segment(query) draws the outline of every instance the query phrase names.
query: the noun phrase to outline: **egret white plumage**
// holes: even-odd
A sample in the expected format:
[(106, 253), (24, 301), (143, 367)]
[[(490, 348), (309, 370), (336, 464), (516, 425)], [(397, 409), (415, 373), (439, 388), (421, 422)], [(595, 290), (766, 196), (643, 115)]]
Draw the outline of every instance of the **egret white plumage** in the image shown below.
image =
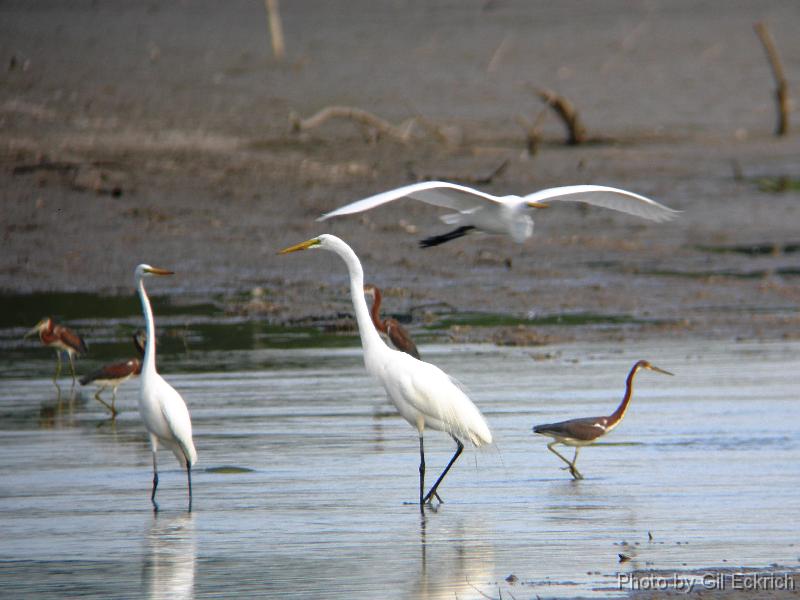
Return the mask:
[[(139, 329), (131, 338), (139, 356), (126, 361), (107, 364), (81, 378), (79, 383), (84, 386), (91, 383), (99, 387), (94, 397), (109, 410), (114, 418), (117, 413), (115, 406), (117, 388), (123, 383), (129, 379), (140, 374), (142, 365), (141, 360), (145, 351), (145, 333)], [(112, 388), (112, 398), (110, 405), (100, 396), (107, 388)]]
[(191, 468), (197, 462), (197, 454), (192, 437), (192, 424), (188, 409), (180, 394), (156, 371), (156, 342), (154, 318), (150, 302), (144, 287), (144, 277), (172, 275), (173, 272), (141, 263), (135, 270), (135, 280), (146, 323), (146, 345), (140, 381), (139, 412), (149, 435), (151, 445), (153, 462), (153, 482), (151, 500), (155, 511), (159, 510), (155, 498), (158, 483), (157, 452), (160, 443), (170, 449), (174, 454), (181, 466), (186, 469), (189, 499), (188, 510), (192, 508)]
[(678, 212), (648, 198), (625, 190), (599, 185), (576, 185), (545, 189), (521, 197), (516, 195), (496, 196), (462, 185), (440, 181), (426, 181), (383, 192), (349, 204), (320, 216), (318, 222), (334, 217), (362, 212), (402, 198), (409, 198), (456, 211), (440, 216), (445, 224), (458, 226), (454, 231), (421, 240), (421, 247), (431, 247), (463, 236), (473, 230), (510, 236), (515, 242), (522, 243), (532, 235), (534, 224), (529, 208), (546, 208), (552, 201), (575, 201), (610, 209), (658, 222), (673, 219)]
[[(484, 417), (454, 379), (435, 366), (389, 347), (384, 343), (372, 322), (363, 290), (364, 279), (362, 266), (354, 251), (341, 239), (332, 235), (324, 234), (280, 251), (281, 254), (310, 249), (321, 249), (333, 252), (340, 256), (347, 266), (350, 279), (350, 291), (362, 344), (366, 370), (380, 382), (401, 416), (418, 431), (420, 452), (419, 483), (419, 509), (423, 512), (425, 503), (438, 496), (437, 490), (447, 473), (463, 451), (465, 439), (477, 447), (492, 443), (492, 435)], [(457, 444), (456, 452), (430, 490), (425, 495), (425, 463), (423, 433), (426, 428), (447, 432)]]
[[(533, 432), (550, 437), (555, 440), (547, 445), (548, 449), (566, 463), (574, 479), (583, 479), (582, 475), (575, 466), (580, 448), (592, 444), (610, 432), (621, 422), (625, 415), (632, 397), (634, 378), (641, 368), (668, 375), (673, 374), (653, 365), (645, 360), (639, 360), (633, 365), (626, 379), (626, 390), (623, 398), (616, 410), (609, 416), (578, 418), (555, 423), (533, 426)], [(570, 462), (553, 447), (558, 444), (575, 447), (574, 459)]]
[(74, 355), (84, 355), (88, 350), (84, 339), (70, 328), (55, 323), (51, 317), (44, 317), (31, 330), (26, 333), (25, 338), (37, 334), (42, 344), (55, 350), (57, 358), (57, 366), (53, 379), (54, 383), (60, 375), (62, 366), (61, 352), (65, 352), (68, 356), (74, 385), (76, 378), (74, 363)]

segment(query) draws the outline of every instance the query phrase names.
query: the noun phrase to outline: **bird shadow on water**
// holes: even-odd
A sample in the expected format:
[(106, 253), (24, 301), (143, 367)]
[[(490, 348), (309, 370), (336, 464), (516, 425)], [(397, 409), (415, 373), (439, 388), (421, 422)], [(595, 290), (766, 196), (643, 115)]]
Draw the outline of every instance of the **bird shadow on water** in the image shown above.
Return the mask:
[(142, 585), (143, 597), (153, 599), (159, 598), (182, 599), (194, 598), (194, 591), (197, 552), (196, 543), (194, 514), (187, 512), (169, 518), (154, 511), (152, 522), (145, 536), (145, 550), (142, 568)]

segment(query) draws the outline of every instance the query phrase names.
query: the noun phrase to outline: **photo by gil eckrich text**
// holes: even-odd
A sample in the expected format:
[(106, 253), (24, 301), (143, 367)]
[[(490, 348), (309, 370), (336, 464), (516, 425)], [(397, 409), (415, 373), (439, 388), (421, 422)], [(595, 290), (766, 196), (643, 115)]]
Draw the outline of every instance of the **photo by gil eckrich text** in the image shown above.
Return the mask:
[(712, 571), (705, 573), (620, 573), (616, 576), (619, 590), (642, 591), (682, 591), (688, 593), (706, 590), (727, 591), (762, 592), (775, 591), (795, 591), (796, 581), (794, 575), (789, 573), (765, 572)]

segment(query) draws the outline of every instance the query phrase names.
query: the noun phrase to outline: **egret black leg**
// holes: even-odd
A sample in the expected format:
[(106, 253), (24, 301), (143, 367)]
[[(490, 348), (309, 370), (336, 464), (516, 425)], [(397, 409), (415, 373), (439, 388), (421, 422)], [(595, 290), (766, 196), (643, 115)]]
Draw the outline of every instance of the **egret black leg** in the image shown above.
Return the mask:
[(419, 502), (420, 510), (424, 515), (424, 489), (425, 469), (424, 448), (423, 437), (420, 433), (419, 440), (420, 455), (419, 478)]
[(462, 226), (450, 232), (444, 234), (433, 236), (423, 239), (419, 243), (421, 248), (426, 248), (436, 246), (452, 240), (466, 235), (470, 231), (476, 228), (473, 226)]
[(192, 512), (192, 493), (191, 470), (191, 466), (187, 460), (187, 473), (188, 489), (189, 495), (188, 512)]
[(159, 508), (155, 500), (156, 493), (159, 479), (157, 469), (157, 456), (155, 450), (153, 453), (153, 484), (151, 496), (151, 500), (153, 507), (154, 512), (158, 512)]
[(461, 454), (463, 452), (464, 446), (462, 442), (456, 437), (452, 436), (454, 441), (457, 443), (457, 447), (456, 451), (447, 465), (431, 489), (425, 497), (424, 500), (426, 502), (430, 501), (435, 496), (441, 503), (442, 501), (437, 492), (438, 487), (452, 466)]

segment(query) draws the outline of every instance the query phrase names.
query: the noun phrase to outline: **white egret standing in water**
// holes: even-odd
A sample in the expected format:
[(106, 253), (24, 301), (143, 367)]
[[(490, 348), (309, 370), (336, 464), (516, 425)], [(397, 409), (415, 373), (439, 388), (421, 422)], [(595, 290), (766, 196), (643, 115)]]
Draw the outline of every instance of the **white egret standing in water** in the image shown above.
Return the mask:
[(473, 230), (509, 235), (515, 242), (522, 243), (532, 235), (534, 222), (529, 213), (529, 208), (547, 208), (549, 202), (565, 200), (581, 202), (618, 211), (658, 222), (673, 219), (678, 212), (648, 198), (625, 190), (599, 185), (575, 185), (546, 189), (520, 197), (515, 195), (495, 196), (466, 186), (440, 181), (427, 181), (396, 188), (349, 204), (321, 216), (318, 220), (322, 221), (332, 217), (362, 212), (402, 198), (409, 198), (458, 212), (442, 215), (441, 219), (444, 223), (458, 227), (453, 231), (421, 240), (421, 247), (431, 247), (461, 237)]
[[(439, 368), (386, 345), (373, 324), (364, 294), (364, 279), (362, 265), (353, 250), (341, 239), (333, 235), (325, 234), (281, 250), (281, 254), (310, 249), (324, 249), (335, 253), (343, 259), (349, 271), (351, 296), (362, 343), (366, 370), (381, 383), (402, 417), (418, 431), (420, 454), (419, 481), (419, 510), (424, 512), (424, 504), (439, 496), (437, 490), (447, 473), (463, 451), (465, 439), (477, 447), (492, 443), (492, 434), (482, 414), (457, 383)], [(455, 453), (431, 489), (425, 495), (425, 463), (423, 433), (426, 428), (447, 432), (458, 445)]]
[(135, 271), (135, 279), (146, 323), (146, 345), (140, 381), (139, 411), (149, 435), (152, 450), (153, 468), (153, 482), (151, 501), (156, 512), (158, 508), (155, 497), (158, 484), (157, 451), (160, 442), (172, 451), (182, 467), (186, 469), (189, 495), (188, 511), (192, 508), (191, 468), (197, 462), (197, 453), (193, 444), (191, 418), (186, 405), (179, 393), (159, 375), (156, 369), (156, 341), (154, 320), (150, 302), (144, 287), (144, 278), (148, 276), (162, 276), (174, 273), (145, 264), (139, 264)]

